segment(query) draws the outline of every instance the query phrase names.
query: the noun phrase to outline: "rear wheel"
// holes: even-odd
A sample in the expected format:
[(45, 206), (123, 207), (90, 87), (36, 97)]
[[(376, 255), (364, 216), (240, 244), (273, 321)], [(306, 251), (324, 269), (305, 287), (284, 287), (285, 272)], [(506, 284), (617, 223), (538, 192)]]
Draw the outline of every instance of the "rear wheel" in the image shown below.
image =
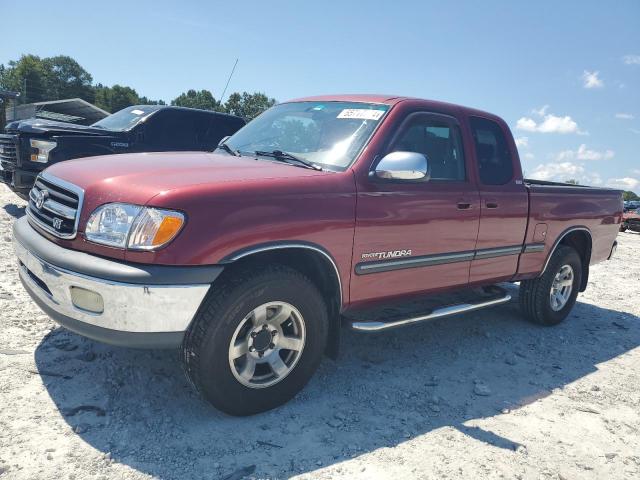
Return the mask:
[(525, 317), (535, 323), (547, 326), (556, 325), (567, 317), (575, 303), (581, 283), (582, 263), (579, 254), (572, 248), (561, 244), (556, 250), (551, 258), (543, 275), (535, 279), (521, 282), (519, 295), (521, 309)]
[(320, 292), (308, 278), (296, 271), (283, 266), (270, 266), (259, 272), (246, 270), (229, 277), (219, 285), (215, 284), (186, 334), (183, 346), (185, 370), (190, 381), (203, 396), (218, 409), (233, 415), (250, 415), (274, 408), (286, 402), (305, 386), (321, 361), (327, 338), (328, 318), (326, 305)]

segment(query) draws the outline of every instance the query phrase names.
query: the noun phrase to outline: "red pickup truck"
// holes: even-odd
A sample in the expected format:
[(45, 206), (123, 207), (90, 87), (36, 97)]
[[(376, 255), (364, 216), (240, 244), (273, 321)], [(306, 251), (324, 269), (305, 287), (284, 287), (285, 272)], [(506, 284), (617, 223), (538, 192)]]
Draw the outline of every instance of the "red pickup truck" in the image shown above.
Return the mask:
[[(54, 165), (41, 174), (31, 192), (26, 216), (13, 224), (14, 242), (22, 283), (38, 305), (55, 320), (72, 331), (100, 341), (124, 346), (181, 348), (187, 377), (209, 402), (227, 413), (247, 416), (285, 403), (308, 382), (324, 354), (336, 355), (342, 324), (363, 332), (379, 331), (508, 302), (511, 295), (496, 283), (520, 282), (519, 300), (525, 317), (541, 325), (556, 325), (569, 314), (578, 293), (586, 288), (589, 266), (612, 256), (623, 211), (621, 191), (524, 180), (514, 140), (505, 122), (493, 114), (450, 104), (410, 98), (373, 95), (346, 95), (307, 98), (278, 104), (223, 141), (214, 153), (140, 153), (74, 160)], [(408, 304), (422, 305), (422, 310), (402, 310)]]

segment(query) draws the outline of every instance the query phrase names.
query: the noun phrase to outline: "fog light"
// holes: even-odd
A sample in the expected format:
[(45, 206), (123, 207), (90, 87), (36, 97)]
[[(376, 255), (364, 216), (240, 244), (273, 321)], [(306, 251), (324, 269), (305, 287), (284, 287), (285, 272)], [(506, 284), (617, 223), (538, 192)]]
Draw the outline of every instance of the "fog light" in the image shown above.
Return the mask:
[(70, 286), (71, 299), (74, 306), (80, 309), (95, 313), (102, 313), (104, 310), (104, 304), (102, 296), (95, 292), (80, 287)]

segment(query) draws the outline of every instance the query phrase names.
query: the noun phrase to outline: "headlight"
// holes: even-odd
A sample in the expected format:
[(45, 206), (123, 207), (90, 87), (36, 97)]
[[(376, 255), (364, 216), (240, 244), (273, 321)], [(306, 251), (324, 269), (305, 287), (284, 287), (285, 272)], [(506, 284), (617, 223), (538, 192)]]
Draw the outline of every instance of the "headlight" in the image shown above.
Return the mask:
[(99, 207), (91, 214), (85, 229), (85, 238), (93, 242), (120, 248), (127, 248), (135, 250), (153, 250), (166, 244), (176, 236), (186, 221), (182, 213), (174, 211), (121, 203), (111, 203)]
[(42, 163), (47, 163), (49, 158), (50, 151), (54, 149), (57, 145), (57, 143), (53, 141), (49, 141), (32, 139), (30, 141), (30, 145), (32, 148), (32, 152), (30, 157), (31, 161)]
[(113, 203), (99, 206), (91, 215), (87, 223), (85, 230), (85, 235), (87, 239), (94, 242), (117, 247), (125, 248), (129, 232), (133, 221), (142, 209), (141, 206), (119, 203)]

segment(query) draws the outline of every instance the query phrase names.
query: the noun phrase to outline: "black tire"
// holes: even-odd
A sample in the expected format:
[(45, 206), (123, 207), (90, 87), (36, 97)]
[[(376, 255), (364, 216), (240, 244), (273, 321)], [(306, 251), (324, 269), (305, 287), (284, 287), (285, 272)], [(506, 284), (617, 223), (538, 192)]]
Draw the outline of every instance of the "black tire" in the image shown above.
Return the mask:
[[(185, 335), (182, 349), (184, 366), (188, 378), (197, 391), (216, 408), (231, 415), (244, 416), (270, 410), (287, 402), (306, 385), (321, 361), (327, 340), (328, 326), (328, 316), (326, 304), (320, 292), (308, 278), (295, 270), (279, 265), (272, 265), (258, 271), (254, 269), (235, 272), (220, 283), (214, 284)], [(290, 373), (274, 385), (262, 388), (251, 388), (240, 383), (232, 371), (229, 359), (229, 346), (236, 330), (245, 317), (257, 307), (272, 301), (287, 302), (295, 307), (302, 315), (306, 331), (306, 340), (299, 358)]]
[[(535, 279), (522, 281), (520, 285), (519, 296), (520, 308), (525, 317), (532, 322), (540, 325), (549, 326), (557, 325), (566, 318), (575, 304), (581, 283), (582, 267), (582, 262), (580, 257), (574, 249), (568, 246), (560, 245), (553, 254), (543, 275)], [(573, 271), (573, 280), (571, 293), (564, 307), (556, 311), (551, 306), (550, 294), (553, 282), (556, 275), (564, 265), (570, 265)]]

